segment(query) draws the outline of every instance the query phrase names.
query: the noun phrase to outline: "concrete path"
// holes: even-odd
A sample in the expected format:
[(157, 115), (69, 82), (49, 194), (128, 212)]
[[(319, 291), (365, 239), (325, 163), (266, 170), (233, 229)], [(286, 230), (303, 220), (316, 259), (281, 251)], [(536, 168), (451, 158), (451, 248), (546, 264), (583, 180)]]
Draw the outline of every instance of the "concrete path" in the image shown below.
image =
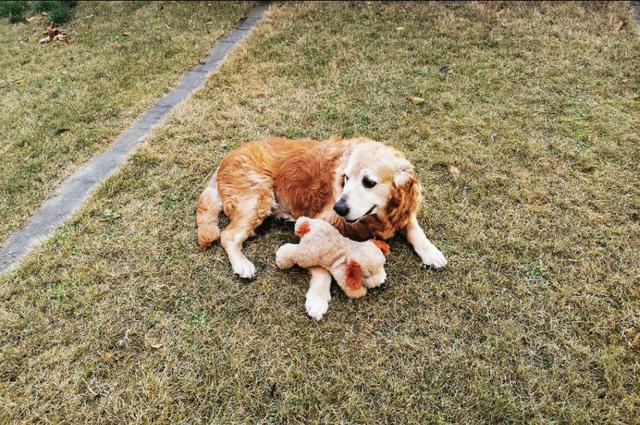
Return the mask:
[(640, 24), (640, 1), (631, 1), (630, 4), (632, 8), (634, 15), (638, 24)]
[(215, 44), (206, 59), (182, 77), (176, 88), (160, 99), (142, 116), (133, 123), (130, 127), (120, 134), (108, 150), (96, 156), (76, 172), (61, 183), (53, 197), (48, 198), (25, 226), (10, 237), (7, 243), (0, 251), (0, 273), (7, 270), (19, 262), (30, 249), (49, 236), (81, 207), (98, 185), (121, 167), (149, 133), (167, 118), (177, 106), (202, 87), (211, 73), (216, 70), (233, 48), (245, 38), (263, 16), (269, 6), (267, 1), (252, 9), (238, 27)]

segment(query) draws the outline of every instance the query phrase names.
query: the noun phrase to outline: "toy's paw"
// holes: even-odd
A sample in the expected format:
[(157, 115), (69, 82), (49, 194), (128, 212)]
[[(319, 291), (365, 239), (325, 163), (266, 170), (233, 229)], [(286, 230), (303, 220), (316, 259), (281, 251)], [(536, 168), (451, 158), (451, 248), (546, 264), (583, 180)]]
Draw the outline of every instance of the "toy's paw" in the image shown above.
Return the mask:
[(343, 288), (344, 293), (350, 298), (353, 299), (361, 298), (367, 294), (367, 289), (365, 286), (361, 286), (361, 287), (357, 289), (353, 289), (348, 287)]
[(329, 301), (330, 297), (328, 298), (324, 296), (311, 292), (307, 294), (305, 305), (305, 308), (308, 315), (317, 321), (321, 320), (324, 314), (328, 311)]
[(283, 245), (277, 250), (276, 255), (276, 264), (278, 268), (283, 269), (290, 268), (292, 267), (294, 263), (293, 262), (286, 253), (286, 245)]
[(422, 252), (419, 253), (420, 256), (424, 264), (436, 268), (440, 268), (444, 267), (447, 263), (446, 259), (442, 252), (434, 246), (430, 246)]
[(249, 279), (254, 277), (256, 273), (256, 269), (252, 262), (245, 257), (240, 258), (232, 260), (232, 266), (234, 273), (243, 278)]
[(364, 286), (365, 286), (370, 289), (373, 288), (379, 287), (386, 279), (386, 273), (384, 269), (382, 269), (376, 274), (368, 278), (363, 281)]

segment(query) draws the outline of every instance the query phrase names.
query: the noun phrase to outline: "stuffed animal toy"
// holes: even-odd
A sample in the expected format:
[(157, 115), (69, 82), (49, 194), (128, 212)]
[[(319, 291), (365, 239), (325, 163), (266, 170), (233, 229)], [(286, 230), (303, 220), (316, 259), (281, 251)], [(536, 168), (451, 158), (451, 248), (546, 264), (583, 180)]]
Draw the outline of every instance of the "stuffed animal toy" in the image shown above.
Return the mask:
[(278, 249), (276, 255), (276, 265), (282, 269), (289, 268), (296, 264), (304, 268), (321, 267), (330, 273), (347, 296), (351, 298), (358, 298), (364, 296), (368, 289), (381, 285), (386, 280), (386, 273), (384, 269), (385, 257), (389, 251), (389, 246), (384, 242), (374, 239), (363, 242), (357, 242), (342, 236), (338, 230), (324, 220), (301, 217), (295, 223), (295, 233), (300, 239), (300, 244), (285, 244)]

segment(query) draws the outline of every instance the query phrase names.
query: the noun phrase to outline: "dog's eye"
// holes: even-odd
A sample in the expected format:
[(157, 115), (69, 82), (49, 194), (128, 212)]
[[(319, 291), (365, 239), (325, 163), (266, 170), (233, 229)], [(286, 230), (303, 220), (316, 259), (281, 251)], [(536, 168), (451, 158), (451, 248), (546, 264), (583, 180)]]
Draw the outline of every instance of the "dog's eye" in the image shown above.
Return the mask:
[(366, 177), (363, 177), (362, 183), (365, 188), (373, 188), (375, 185), (376, 187), (377, 182), (374, 181), (365, 176)]

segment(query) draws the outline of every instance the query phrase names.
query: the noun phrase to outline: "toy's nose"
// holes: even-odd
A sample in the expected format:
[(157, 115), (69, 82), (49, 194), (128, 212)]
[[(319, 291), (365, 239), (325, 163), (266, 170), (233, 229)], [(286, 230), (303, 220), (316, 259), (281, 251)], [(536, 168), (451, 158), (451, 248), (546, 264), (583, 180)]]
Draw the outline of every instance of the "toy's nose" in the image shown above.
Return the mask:
[(340, 198), (336, 203), (333, 208), (336, 213), (340, 216), (344, 217), (345, 216), (349, 213), (349, 207), (348, 207), (345, 199), (344, 198)]

